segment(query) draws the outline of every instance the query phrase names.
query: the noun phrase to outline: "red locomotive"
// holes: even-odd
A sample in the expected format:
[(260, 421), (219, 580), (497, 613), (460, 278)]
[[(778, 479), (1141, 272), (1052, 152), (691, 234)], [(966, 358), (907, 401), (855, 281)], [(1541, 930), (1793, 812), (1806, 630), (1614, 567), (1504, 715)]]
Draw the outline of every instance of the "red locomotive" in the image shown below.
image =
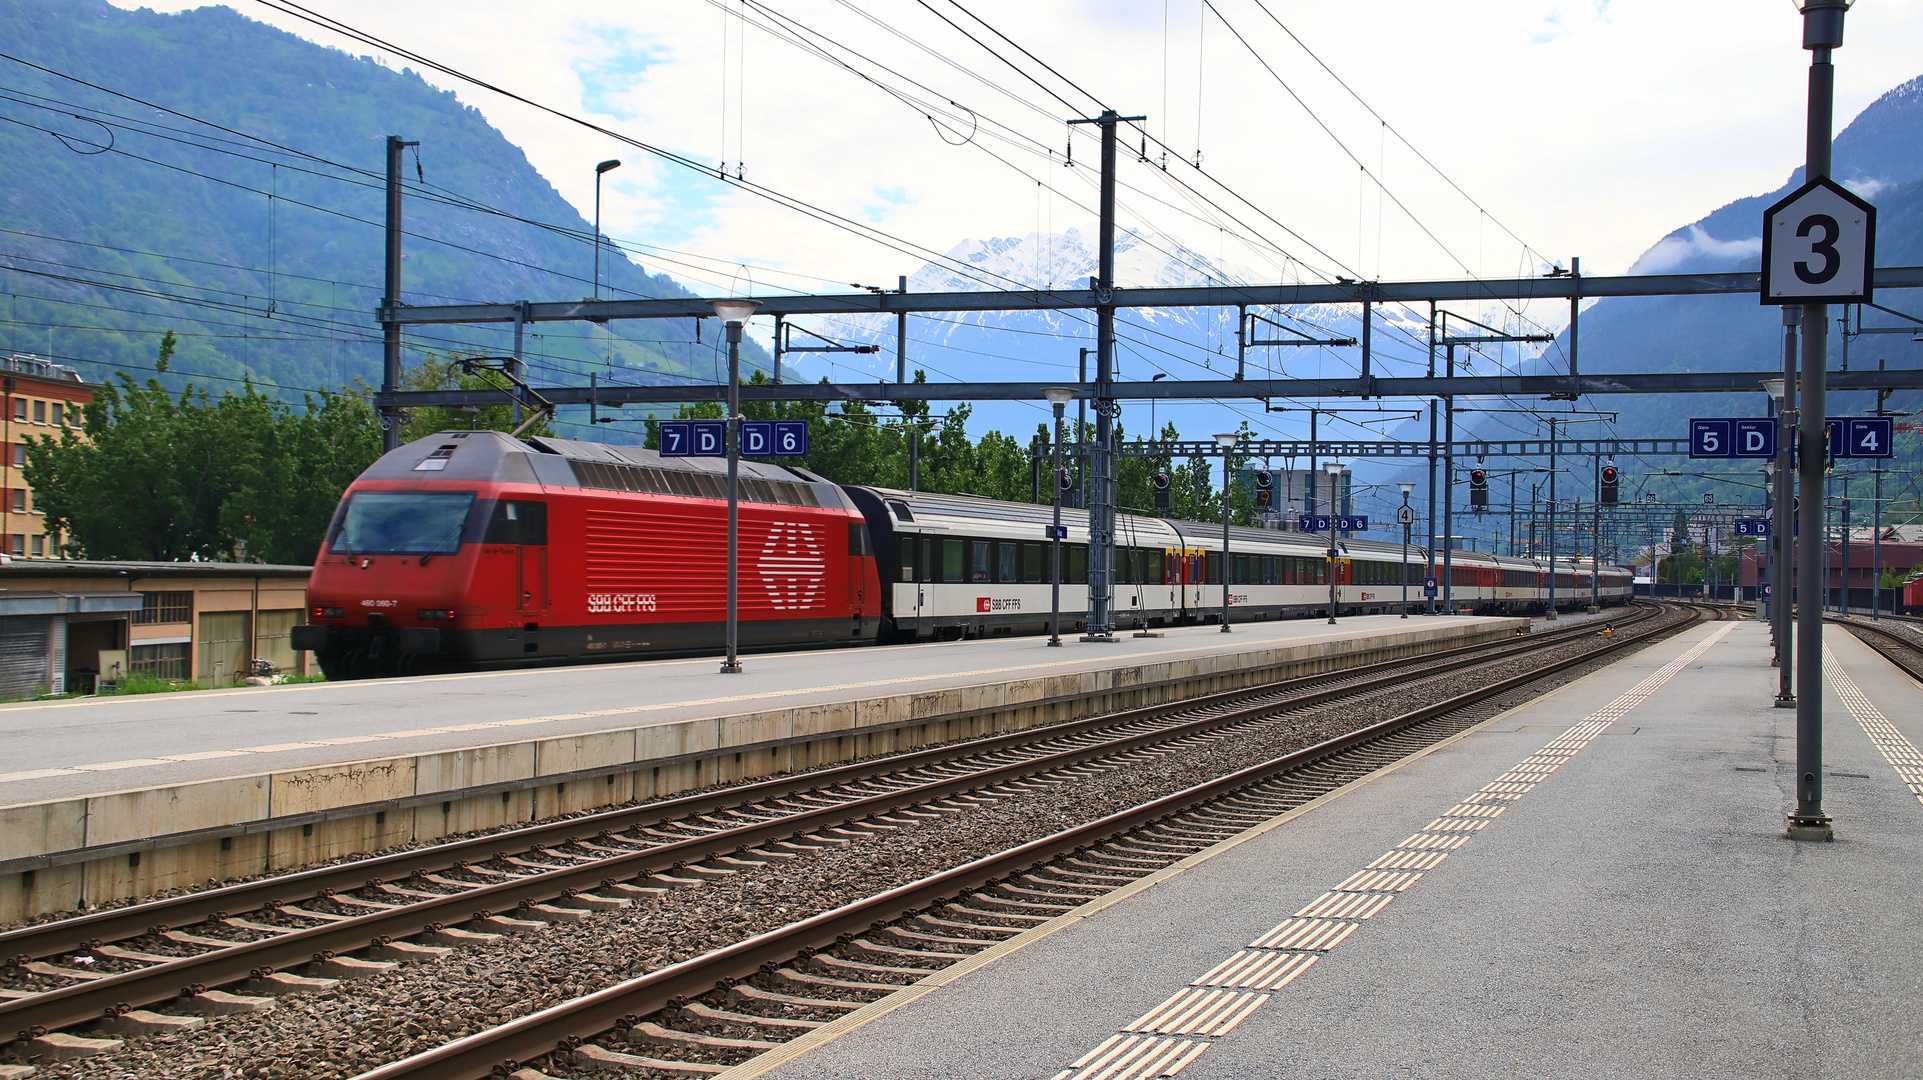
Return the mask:
[[(520, 441), (492, 431), (444, 432), (386, 454), (351, 485), (331, 523), (309, 584), (309, 623), (294, 630), (294, 648), (314, 651), (327, 678), (342, 679), (480, 666), (716, 650), (724, 643), (726, 463), (709, 459), (662, 460), (651, 451), (542, 438)], [(873, 550), (863, 516), (841, 488), (803, 470), (740, 463), (738, 632), (741, 645), (874, 641), (881, 621), (881, 596)]]

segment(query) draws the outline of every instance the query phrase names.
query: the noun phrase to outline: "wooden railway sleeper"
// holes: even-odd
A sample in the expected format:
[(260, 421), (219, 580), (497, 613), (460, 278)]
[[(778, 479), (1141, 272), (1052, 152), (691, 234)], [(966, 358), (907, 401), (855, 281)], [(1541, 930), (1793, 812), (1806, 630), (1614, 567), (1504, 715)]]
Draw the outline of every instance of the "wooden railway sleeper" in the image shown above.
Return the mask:
[(740, 983), (733, 986), (726, 992), (729, 997), (743, 1001), (776, 1006), (845, 1011), (851, 1011), (864, 1007), (868, 1002), (806, 997), (764, 989), (748, 983)]
[(739, 1039), (682, 1032), (643, 1020), (627, 1030), (628, 1042), (658, 1042), (674, 1045), (724, 1049), (761, 1050), (772, 1049), (782, 1044), (765, 1040)]
[(830, 969), (889, 976), (908, 976), (911, 981), (917, 981), (927, 975), (931, 969), (915, 967), (904, 967), (881, 965), (838, 957), (828, 954), (817, 954), (808, 962)]
[[(898, 925), (888, 925), (873, 933), (892, 935), (912, 944), (917, 942), (934, 945), (944, 945), (963, 946), (975, 951), (997, 944), (995, 939), (969, 938), (927, 933), (909, 929)], [(968, 927), (972, 929), (983, 929), (980, 927)], [(967, 924), (955, 924), (963, 926)]]
[(856, 938), (843, 947), (884, 957), (899, 957), (918, 960), (933, 960), (948, 963), (964, 959), (975, 951), (992, 946), (992, 942), (971, 942), (976, 947), (970, 952), (958, 952), (915, 949), (878, 943), (866, 938)]
[[(769, 973), (770, 979), (801, 987), (815, 987), (840, 991), (854, 991), (875, 993), (884, 996), (899, 988), (899, 983), (881, 983), (839, 979), (829, 976), (797, 970), (791, 967), (780, 967)], [(735, 986), (736, 991), (744, 989), (747, 984)], [(870, 1002), (854, 1003), (858, 1007)]]
[(736, 1012), (713, 1008), (695, 1000), (682, 1005), (679, 1011), (702, 1020), (714, 1022), (805, 1031), (825, 1026), (825, 1021), (811, 1020)]

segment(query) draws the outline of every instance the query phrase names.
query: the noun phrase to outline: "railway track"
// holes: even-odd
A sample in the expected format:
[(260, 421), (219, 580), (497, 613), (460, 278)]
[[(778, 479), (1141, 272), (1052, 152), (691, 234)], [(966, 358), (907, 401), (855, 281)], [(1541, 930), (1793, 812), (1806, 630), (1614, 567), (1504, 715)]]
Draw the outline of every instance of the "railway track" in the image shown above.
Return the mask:
[(1827, 616), (1826, 621), (1844, 628), (1917, 680), (1923, 683), (1923, 632), (1909, 626), (1904, 627), (1911, 632), (1838, 616)]
[(1127, 884), (1478, 723), (1494, 701), (1539, 679), (1701, 622), (1704, 613), (1678, 609), (1661, 618), (1645, 612), (1603, 648), (1554, 662), (1311, 746), (710, 952), (369, 1071), (360, 1080), (569, 1076), (615, 1067), (664, 1077), (714, 1075)]
[[(580, 817), (0, 933), (0, 955), (10, 956), (0, 994), (0, 1028), (32, 1037), (106, 1017), (124, 1031), (152, 1022), (140, 1007), (179, 997), (185, 1011), (238, 1007), (216, 988), (240, 983), (250, 996), (304, 990), (310, 977), (341, 978), (382, 971), (401, 961), (437, 957), (453, 947), (617, 907), (812, 848), (847, 843), (908, 818), (957, 813), (973, 805), (1220, 739), (1329, 701), (1408, 685), (1411, 681), (1512, 659), (1595, 633), (1594, 626), (1579, 625), (1523, 638), (1224, 693)], [(1619, 622), (1625, 629), (1654, 617), (1647, 608)], [(286, 973), (304, 964), (307, 976)]]

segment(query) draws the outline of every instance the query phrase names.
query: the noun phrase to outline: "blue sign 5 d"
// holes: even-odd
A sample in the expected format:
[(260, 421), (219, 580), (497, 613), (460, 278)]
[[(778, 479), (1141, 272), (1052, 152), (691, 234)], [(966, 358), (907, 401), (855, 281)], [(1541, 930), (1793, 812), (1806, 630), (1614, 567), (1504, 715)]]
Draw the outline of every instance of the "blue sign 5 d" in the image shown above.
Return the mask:
[(1734, 419), (1691, 419), (1689, 456), (1694, 459), (1751, 458), (1773, 458), (1777, 451), (1777, 422), (1773, 419)]

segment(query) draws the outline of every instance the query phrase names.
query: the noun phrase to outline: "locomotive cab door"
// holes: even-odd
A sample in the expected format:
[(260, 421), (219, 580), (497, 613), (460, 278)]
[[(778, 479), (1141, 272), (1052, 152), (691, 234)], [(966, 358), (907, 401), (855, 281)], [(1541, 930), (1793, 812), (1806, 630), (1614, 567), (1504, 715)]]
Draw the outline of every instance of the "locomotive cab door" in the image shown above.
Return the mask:
[(516, 545), (515, 588), (515, 608), (518, 615), (531, 619), (545, 614), (549, 605), (547, 532), (547, 506), (545, 502), (503, 499), (497, 502), (485, 536), (487, 544)]

